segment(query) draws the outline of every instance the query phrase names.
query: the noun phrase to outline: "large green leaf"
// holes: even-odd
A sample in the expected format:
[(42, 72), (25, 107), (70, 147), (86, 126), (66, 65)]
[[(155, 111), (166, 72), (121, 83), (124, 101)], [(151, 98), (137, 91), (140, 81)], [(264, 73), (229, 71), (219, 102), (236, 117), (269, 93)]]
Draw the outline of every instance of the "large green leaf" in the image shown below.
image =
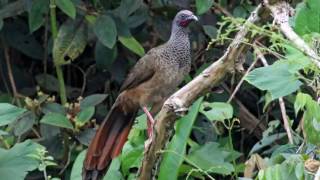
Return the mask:
[(92, 106), (90, 107), (88, 107), (80, 111), (75, 118), (76, 123), (80, 124), (78, 125), (81, 126), (82, 126), (91, 119), (95, 112), (95, 108)]
[(123, 148), (121, 155), (121, 168), (124, 175), (128, 175), (130, 172), (130, 168), (139, 168), (140, 165), (143, 157), (143, 153), (144, 147), (143, 143), (137, 146), (132, 145), (132, 144), (130, 141), (128, 144), (127, 142)]
[(306, 103), (306, 111), (304, 114), (304, 126), (303, 128), (305, 129), (306, 137), (307, 141), (311, 143), (319, 146), (320, 144), (320, 140), (319, 142), (320, 136), (320, 108), (319, 104), (315, 101), (311, 99), (308, 98), (307, 102)]
[(43, 46), (39, 43), (37, 39), (31, 34), (27, 24), (26, 24), (22, 21), (18, 19), (15, 19), (15, 21), (5, 21), (4, 26), (2, 30), (2, 37), (8, 45), (16, 49), (24, 54), (29, 57), (34, 58), (32, 59), (42, 60), (43, 58), (43, 54), (44, 50)]
[(115, 46), (111, 49), (108, 48), (98, 41), (97, 40), (95, 47), (95, 59), (97, 68), (102, 69), (110, 69), (111, 66), (116, 58), (118, 54), (117, 46)]
[(229, 103), (215, 102), (211, 103), (207, 102), (205, 102), (201, 104), (200, 111), (203, 114), (211, 121), (217, 120), (218, 121), (222, 121), (226, 119), (231, 119), (233, 116), (233, 108)]
[(169, 144), (163, 157), (160, 168), (158, 176), (158, 179), (161, 180), (178, 179), (179, 169), (184, 159), (183, 158), (184, 154), (185, 156), (187, 141), (189, 137), (194, 123), (198, 115), (199, 109), (201, 104), (203, 100), (203, 97), (201, 97), (192, 105), (187, 115), (183, 117), (177, 122), (176, 127), (175, 134)]
[(57, 37), (54, 42), (53, 49), (53, 57), (55, 62), (59, 65), (69, 63), (73, 60), (77, 58), (84, 50), (86, 46), (87, 42), (87, 35), (88, 33), (87, 26), (84, 22), (86, 21), (66, 21), (60, 28)]
[(39, 0), (33, 0), (32, 3), (32, 5), (28, 15), (29, 27), (30, 31), (32, 32), (36, 30), (41, 27), (45, 20), (45, 17), (48, 12), (49, 8), (49, 1)]
[(63, 128), (72, 129), (73, 129), (73, 127), (71, 123), (67, 117), (61, 114), (50, 112), (45, 115), (44, 116), (40, 121), (41, 123), (46, 124), (47, 124)]
[(97, 19), (94, 26), (94, 32), (98, 38), (101, 43), (107, 47), (111, 49), (115, 45), (117, 36), (117, 32), (116, 25), (113, 19), (109, 16), (105, 15), (102, 15), (97, 18)]
[(277, 140), (281, 139), (286, 136), (286, 133), (279, 133), (275, 134), (268, 136), (263, 137), (263, 139), (256, 143), (252, 148), (249, 154), (255, 153), (256, 152), (269, 145), (273, 143)]
[(226, 175), (231, 174), (234, 170), (234, 168), (232, 164), (226, 161), (226, 159), (229, 155), (229, 153), (224, 152), (224, 150), (219, 147), (219, 144), (211, 142), (206, 144), (198, 149), (192, 152), (187, 156), (188, 162), (196, 168), (200, 168), (203, 171), (213, 172), (214, 173)]
[(0, 103), (0, 126), (8, 125), (9, 124), (13, 122), (19, 118), (25, 111), (26, 113), (26, 109), (23, 109), (7, 103)]
[(278, 62), (280, 63), (275, 63), (271, 66), (258, 68), (252, 71), (248, 74), (245, 79), (251, 84), (262, 90), (266, 90), (270, 92), (272, 97), (272, 99), (277, 99), (277, 98), (285, 96), (294, 92), (302, 85), (302, 82), (298, 80), (298, 78), (290, 67), (289, 61), (282, 60)]
[(133, 52), (135, 53), (141, 57), (145, 54), (145, 52), (143, 48), (139, 42), (133, 37), (132, 36), (130, 37), (121, 37), (120, 35), (119, 40), (122, 44)]
[(213, 4), (213, 0), (196, 0), (196, 4), (197, 14), (200, 15), (206, 12), (211, 8)]
[(301, 35), (308, 34), (312, 32), (316, 32), (320, 33), (320, 25), (319, 27), (320, 21), (320, 10), (319, 12), (320, 6), (320, 0), (306, 0), (306, 1), (299, 4), (296, 9), (297, 10), (295, 14), (295, 22), (294, 26), (297, 33)]
[(82, 180), (82, 172), (83, 164), (85, 157), (87, 151), (85, 150), (84, 150), (80, 153), (79, 153), (76, 159), (73, 164), (70, 177), (71, 180)]
[(8, 180), (24, 180), (28, 172), (36, 169), (39, 165), (39, 161), (31, 157), (32, 154), (36, 154), (37, 153), (37, 149), (39, 149), (44, 148), (40, 145), (35, 143), (30, 140), (26, 140), (25, 142), (17, 144), (10, 149), (8, 150), (4, 149), (0, 149), (0, 169), (1, 179)]
[(106, 174), (103, 179), (104, 180), (123, 180), (124, 178), (122, 176), (121, 172), (119, 171), (121, 164), (119, 157), (115, 158), (114, 158), (111, 163)]
[(107, 94), (95, 94), (88, 96), (83, 99), (80, 103), (80, 108), (83, 109), (93, 106), (95, 106), (99, 104), (104, 101), (107, 96)]
[(70, 17), (74, 19), (75, 19), (76, 14), (76, 10), (75, 6), (71, 0), (56, 0), (56, 5), (66, 14)]

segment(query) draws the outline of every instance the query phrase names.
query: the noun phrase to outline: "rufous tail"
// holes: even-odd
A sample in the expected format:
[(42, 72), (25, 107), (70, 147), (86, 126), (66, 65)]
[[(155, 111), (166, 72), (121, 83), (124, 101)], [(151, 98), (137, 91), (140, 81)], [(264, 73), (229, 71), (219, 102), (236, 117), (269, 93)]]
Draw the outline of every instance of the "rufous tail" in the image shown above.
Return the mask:
[(118, 97), (118, 99), (111, 109), (101, 125), (97, 131), (88, 148), (85, 160), (82, 174), (83, 180), (98, 180), (102, 179), (113, 158), (119, 155), (125, 142), (126, 142), (127, 138), (134, 121), (138, 108), (134, 107), (133, 109), (132, 105), (128, 104), (128, 101), (122, 101), (120, 102)]

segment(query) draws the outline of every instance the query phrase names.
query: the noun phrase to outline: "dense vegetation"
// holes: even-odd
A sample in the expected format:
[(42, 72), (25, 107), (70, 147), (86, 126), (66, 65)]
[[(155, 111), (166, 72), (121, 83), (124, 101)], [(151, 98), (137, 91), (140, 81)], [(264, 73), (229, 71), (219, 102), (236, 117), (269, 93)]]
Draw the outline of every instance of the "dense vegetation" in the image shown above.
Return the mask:
[[(81, 179), (81, 170), (86, 148), (96, 129), (117, 96), (119, 88), (128, 71), (146, 51), (166, 41), (170, 34), (171, 21), (179, 9), (190, 9), (200, 17), (200, 21), (191, 25), (190, 32), (193, 55), (192, 69), (184, 84), (189, 81), (221, 56), (236, 33), (259, 2), (252, 0), (222, 0), (218, 1), (206, 0), (144, 0), (118, 0), (112, 1), (94, 0), (0, 0), (0, 7), (0, 179), (69, 179), (74, 180)], [(282, 35), (276, 25), (270, 21), (258, 26), (252, 24), (246, 27), (256, 38), (255, 42), (242, 42), (247, 44), (249, 51), (238, 60), (234, 71), (219, 86), (197, 100), (190, 108), (188, 114), (177, 121), (174, 135), (166, 149), (161, 152), (163, 156), (157, 179), (246, 179), (313, 179), (320, 165), (319, 156), (320, 134), (320, 70), (303, 51)], [(146, 137), (146, 116), (140, 113), (126, 143), (121, 155), (113, 161), (110, 169), (104, 179), (112, 180), (125, 179), (134, 179), (141, 163)], [(290, 22), (296, 33), (320, 56), (320, 0), (306, 0), (302, 2), (290, 2), (295, 12)]]

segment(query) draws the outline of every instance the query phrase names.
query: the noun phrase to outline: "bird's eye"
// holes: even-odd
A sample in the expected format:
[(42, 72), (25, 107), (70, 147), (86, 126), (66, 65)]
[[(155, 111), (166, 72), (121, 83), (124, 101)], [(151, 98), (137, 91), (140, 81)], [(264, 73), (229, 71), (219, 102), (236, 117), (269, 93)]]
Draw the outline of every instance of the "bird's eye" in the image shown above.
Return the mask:
[(181, 18), (186, 18), (186, 16), (187, 15), (183, 14), (182, 13)]

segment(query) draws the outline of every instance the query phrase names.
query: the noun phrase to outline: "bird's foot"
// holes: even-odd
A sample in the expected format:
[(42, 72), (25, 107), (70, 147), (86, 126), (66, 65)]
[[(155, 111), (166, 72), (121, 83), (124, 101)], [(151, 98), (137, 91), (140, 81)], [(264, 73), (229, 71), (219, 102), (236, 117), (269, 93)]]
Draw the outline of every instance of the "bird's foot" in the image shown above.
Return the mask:
[(150, 140), (153, 134), (153, 131), (154, 119), (151, 114), (148, 110), (147, 107), (144, 107), (142, 108), (145, 113), (147, 117), (147, 127), (148, 137)]
[(148, 138), (145, 142), (145, 149), (147, 149), (147, 147), (151, 144), (152, 140), (153, 132), (154, 121), (155, 123), (154, 119), (151, 114), (148, 110), (147, 107), (144, 107), (142, 108), (145, 113), (147, 117), (147, 128)]

